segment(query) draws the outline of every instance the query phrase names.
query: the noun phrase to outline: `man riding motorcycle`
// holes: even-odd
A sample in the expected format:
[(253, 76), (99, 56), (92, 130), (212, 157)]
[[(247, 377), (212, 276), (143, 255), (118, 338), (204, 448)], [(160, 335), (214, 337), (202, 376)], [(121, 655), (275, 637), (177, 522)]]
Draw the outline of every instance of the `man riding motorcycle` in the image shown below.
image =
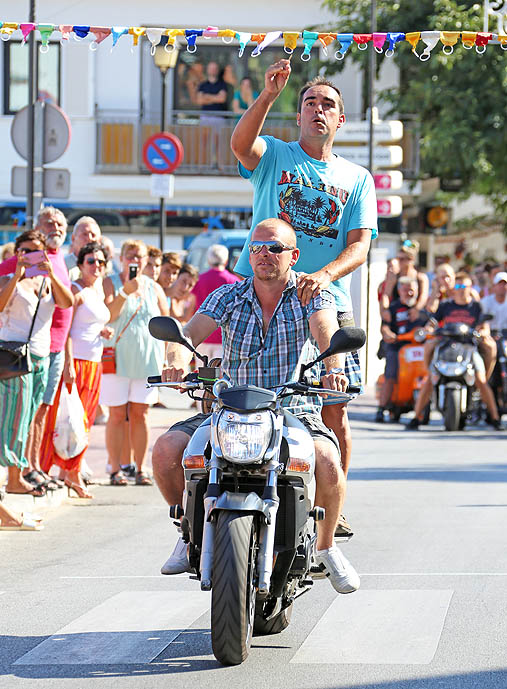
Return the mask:
[[(493, 393), (487, 382), (486, 371), (490, 364), (492, 356), (491, 349), (491, 337), (489, 333), (489, 324), (481, 322), (483, 311), (480, 303), (474, 300), (472, 296), (472, 281), (466, 272), (459, 272), (456, 276), (456, 280), (453, 290), (453, 298), (441, 303), (428, 327), (430, 331), (434, 329), (436, 323), (448, 324), (461, 322), (477, 329), (482, 338), (480, 352), (476, 352), (474, 357), (475, 375), (475, 382), (482, 399), (488, 410), (491, 425), (498, 430), (502, 430), (498, 412)], [(430, 367), (437, 340), (433, 339), (425, 343), (425, 361), (430, 371), (418, 397), (415, 408), (415, 416), (406, 426), (406, 430), (417, 430), (423, 419), (424, 409), (431, 398), (433, 388), (433, 384)]]
[(397, 287), (399, 298), (391, 303), (383, 313), (381, 332), (385, 344), (386, 364), (384, 376), (384, 381), (380, 395), (379, 406), (376, 416), (376, 423), (384, 423), (384, 411), (388, 409), (392, 396), (394, 385), (398, 377), (399, 365), (399, 351), (404, 342), (397, 342), (397, 336), (408, 332), (414, 328), (425, 325), (428, 319), (427, 315), (420, 312), (418, 317), (412, 321), (410, 317), (410, 310), (416, 305), (418, 292), (418, 283), (415, 277), (405, 276), (398, 279)]
[[(336, 311), (332, 294), (326, 289), (311, 300), (308, 306), (303, 306), (297, 296), (296, 275), (291, 269), (299, 257), (294, 230), (288, 223), (278, 219), (270, 219), (260, 222), (253, 232), (249, 246), (250, 262), (254, 275), (241, 282), (221, 287), (210, 295), (183, 330), (195, 347), (220, 325), (222, 329), (224, 352), (222, 370), (236, 384), (251, 384), (271, 388), (291, 379), (296, 380), (300, 365), (313, 360), (317, 351), (311, 340), (312, 335), (321, 352), (326, 349), (336, 328)], [(345, 497), (345, 479), (340, 463), (337, 437), (323, 423), (320, 416), (320, 401), (298, 397), (287, 400), (286, 405), (308, 429), (314, 441), (316, 461), (316, 490), (315, 503), (326, 509), (325, 519), (317, 524), (316, 562), (328, 577), (336, 591), (349, 594), (359, 588), (360, 580), (354, 569), (334, 544), (334, 533)], [(200, 413), (192, 418), (176, 424), (156, 442), (153, 452), (154, 476), (164, 498), (171, 505), (182, 504), (183, 485), (182, 456), (191, 436), (207, 416)], [(162, 372), (162, 381), (180, 382), (188, 369), (190, 354), (179, 345), (168, 345), (168, 368)], [(341, 361), (338, 354), (325, 359), (327, 374), (320, 379), (324, 387), (335, 390), (345, 390), (348, 381), (339, 367)], [(186, 546), (180, 538), (172, 555), (162, 568), (162, 574), (172, 574), (189, 571)]]

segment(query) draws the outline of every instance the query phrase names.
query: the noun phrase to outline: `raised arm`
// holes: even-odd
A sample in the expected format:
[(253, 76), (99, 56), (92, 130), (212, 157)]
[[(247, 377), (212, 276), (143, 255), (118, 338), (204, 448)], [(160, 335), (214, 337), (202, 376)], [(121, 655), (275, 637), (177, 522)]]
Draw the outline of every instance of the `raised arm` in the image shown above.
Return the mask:
[(236, 157), (246, 169), (251, 171), (256, 168), (264, 152), (264, 147), (262, 141), (259, 137), (267, 115), (269, 111), (288, 81), (291, 71), (289, 60), (282, 59), (269, 67), (265, 74), (265, 85), (263, 90), (254, 102), (243, 115), (236, 126), (231, 138), (231, 149)]

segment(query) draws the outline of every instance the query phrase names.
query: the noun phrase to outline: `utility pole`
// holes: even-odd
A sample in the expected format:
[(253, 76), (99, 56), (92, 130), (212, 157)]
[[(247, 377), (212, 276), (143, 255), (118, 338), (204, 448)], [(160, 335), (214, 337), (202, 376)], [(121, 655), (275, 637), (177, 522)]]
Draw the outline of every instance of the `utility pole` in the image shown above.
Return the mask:
[[(368, 91), (369, 113), (369, 128), (368, 149), (369, 171), (373, 176), (374, 170), (374, 120), (375, 90), (374, 86), (376, 69), (376, 53), (372, 42), (370, 46), (369, 59), (369, 68)], [(368, 381), (369, 368), (368, 364), (370, 355), (369, 346), (370, 301), (370, 267), (371, 265), (370, 252), (368, 252), (367, 261), (367, 286), (366, 309), (366, 332), (367, 336), (366, 345), (365, 368), (365, 381)], [(371, 34), (377, 32), (377, 11), (376, 0), (371, 0), (370, 13)]]
[[(27, 191), (26, 208), (26, 229), (32, 229), (34, 225), (34, 217), (39, 208), (35, 208), (34, 199), (34, 180), (35, 158), (35, 105), (37, 100), (38, 94), (37, 54), (36, 53), (37, 44), (34, 29), (28, 37), (29, 45), (28, 88), (28, 137), (27, 182), (26, 187)], [(36, 0), (30, 0), (29, 22), (36, 24)]]

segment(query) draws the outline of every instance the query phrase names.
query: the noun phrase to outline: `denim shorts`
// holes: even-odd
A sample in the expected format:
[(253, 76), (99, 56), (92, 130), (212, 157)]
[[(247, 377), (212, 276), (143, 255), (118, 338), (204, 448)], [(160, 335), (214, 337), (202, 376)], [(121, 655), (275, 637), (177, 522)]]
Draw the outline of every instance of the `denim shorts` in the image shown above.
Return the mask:
[[(358, 352), (348, 352), (345, 357), (345, 365), (344, 372), (349, 380), (349, 384), (362, 387), (361, 372)], [(355, 325), (354, 317), (352, 311), (346, 312), (337, 312), (337, 317), (339, 328), (348, 327), (354, 327)], [(337, 402), (330, 397), (322, 400), (323, 406), (332, 406), (343, 403)], [(321, 375), (325, 375), (326, 371), (325, 366), (322, 362), (321, 369)]]
[(49, 356), (49, 366), (47, 383), (42, 402), (47, 405), (52, 405), (60, 382), (65, 360), (65, 354), (63, 350), (59, 352), (51, 352)]

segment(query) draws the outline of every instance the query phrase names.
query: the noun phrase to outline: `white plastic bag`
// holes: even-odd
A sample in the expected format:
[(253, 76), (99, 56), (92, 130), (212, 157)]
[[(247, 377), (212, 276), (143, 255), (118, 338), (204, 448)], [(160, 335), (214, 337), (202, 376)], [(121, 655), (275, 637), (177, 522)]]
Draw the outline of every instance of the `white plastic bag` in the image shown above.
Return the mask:
[(86, 447), (88, 443), (88, 434), (85, 423), (85, 412), (75, 384), (73, 384), (69, 394), (67, 385), (63, 384), (62, 387), (58, 411), (53, 436), (53, 441), (55, 449), (59, 456), (64, 459), (70, 459), (80, 454)]

